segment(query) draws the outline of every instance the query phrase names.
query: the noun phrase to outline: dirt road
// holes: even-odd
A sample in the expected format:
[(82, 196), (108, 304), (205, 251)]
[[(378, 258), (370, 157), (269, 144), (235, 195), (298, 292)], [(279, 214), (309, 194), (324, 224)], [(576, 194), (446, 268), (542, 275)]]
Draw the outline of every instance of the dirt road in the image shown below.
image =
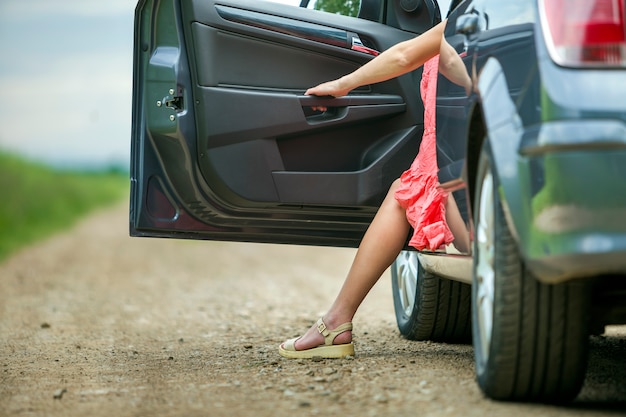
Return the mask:
[(409, 342), (399, 337), (393, 312), (389, 274), (385, 274), (366, 301), (355, 320), (356, 359), (312, 361), (285, 360), (277, 355), (277, 345), (285, 338), (301, 334), (326, 307), (338, 289), (355, 251), (346, 249), (128, 238), (126, 204), (93, 215), (68, 232), (22, 251), (0, 265), (0, 416), (9, 416), (255, 416), (330, 415), (357, 416), (610, 416), (626, 414), (626, 328), (612, 327), (608, 336), (593, 338), (589, 374), (578, 400), (568, 407), (499, 403), (484, 399), (474, 381), (472, 346)]

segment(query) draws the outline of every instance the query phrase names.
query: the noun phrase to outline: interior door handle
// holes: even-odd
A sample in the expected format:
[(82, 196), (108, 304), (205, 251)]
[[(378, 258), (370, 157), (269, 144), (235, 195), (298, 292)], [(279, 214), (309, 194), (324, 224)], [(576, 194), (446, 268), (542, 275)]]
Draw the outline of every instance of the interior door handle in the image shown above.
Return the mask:
[(306, 117), (307, 122), (311, 125), (329, 124), (343, 122), (355, 122), (368, 119), (401, 113), (406, 110), (406, 106), (402, 97), (395, 95), (373, 95), (349, 95), (337, 98), (330, 96), (321, 97), (317, 96), (298, 96), (298, 99), (303, 109), (309, 107), (326, 107), (328, 110), (322, 113), (317, 113)]
[(385, 105), (394, 104), (405, 104), (401, 96), (393, 95), (382, 95), (374, 94), (372, 95), (349, 95), (335, 98), (331, 96), (316, 96), (308, 95), (298, 96), (298, 99), (303, 107), (316, 107), (320, 106), (329, 108), (336, 107), (363, 106)]
[(350, 49), (356, 51), (365, 53), (369, 55), (375, 56), (379, 56), (380, 52), (372, 48), (365, 46), (362, 42), (360, 38), (357, 34), (352, 34), (351, 37), (352, 38), (351, 43)]

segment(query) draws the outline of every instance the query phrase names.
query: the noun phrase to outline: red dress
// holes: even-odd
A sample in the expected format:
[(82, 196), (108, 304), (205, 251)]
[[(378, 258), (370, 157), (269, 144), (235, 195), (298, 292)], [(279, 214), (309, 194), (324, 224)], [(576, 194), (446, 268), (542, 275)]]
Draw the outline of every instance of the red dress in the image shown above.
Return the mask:
[(425, 110), (424, 115), (424, 131), (418, 154), (410, 168), (401, 175), (400, 184), (395, 193), (395, 198), (406, 211), (406, 217), (415, 232), (408, 244), (419, 250), (425, 249), (433, 251), (452, 242), (454, 237), (446, 222), (445, 215), (446, 192), (439, 188), (436, 148), (436, 92), (439, 56), (437, 55), (425, 63), (420, 87)]

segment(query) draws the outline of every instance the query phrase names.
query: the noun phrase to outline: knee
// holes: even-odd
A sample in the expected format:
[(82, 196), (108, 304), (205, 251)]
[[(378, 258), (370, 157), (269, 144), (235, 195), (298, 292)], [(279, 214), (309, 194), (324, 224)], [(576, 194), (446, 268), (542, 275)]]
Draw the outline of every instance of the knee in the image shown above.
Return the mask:
[(395, 180), (394, 180), (389, 189), (389, 194), (393, 195), (400, 185), (402, 179), (398, 178)]
[(400, 178), (397, 178), (390, 186), (387, 195), (386, 194), (385, 200), (390, 201), (395, 201), (395, 193), (398, 188), (399, 188), (400, 184)]

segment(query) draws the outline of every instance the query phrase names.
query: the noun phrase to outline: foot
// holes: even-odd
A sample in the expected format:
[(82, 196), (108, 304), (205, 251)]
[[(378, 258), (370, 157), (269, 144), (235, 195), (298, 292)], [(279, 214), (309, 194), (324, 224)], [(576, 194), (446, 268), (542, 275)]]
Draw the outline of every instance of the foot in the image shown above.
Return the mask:
[[(305, 334), (296, 340), (295, 345), (296, 350), (304, 350), (313, 348), (325, 344), (325, 337), (319, 332), (317, 323), (310, 327)], [(348, 330), (337, 335), (333, 341), (333, 344), (346, 344), (352, 341), (352, 330)], [(329, 330), (333, 330), (342, 324), (334, 322), (331, 319), (321, 318)]]
[(354, 350), (352, 342), (352, 324), (349, 322), (335, 326), (331, 326), (329, 322), (325, 322), (323, 318), (320, 318), (317, 323), (313, 326), (301, 337), (285, 341), (279, 348), (279, 352), (282, 356), (292, 358), (310, 358), (316, 356), (327, 358), (339, 358), (349, 355), (354, 356)]

